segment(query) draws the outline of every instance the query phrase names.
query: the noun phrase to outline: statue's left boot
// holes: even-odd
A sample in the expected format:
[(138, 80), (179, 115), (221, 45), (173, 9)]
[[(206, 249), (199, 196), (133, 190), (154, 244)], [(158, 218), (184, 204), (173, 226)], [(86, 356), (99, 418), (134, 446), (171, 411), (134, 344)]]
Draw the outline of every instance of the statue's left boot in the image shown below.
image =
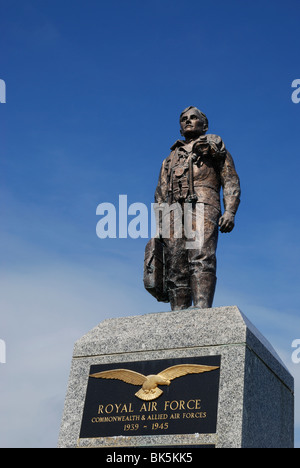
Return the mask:
[(182, 287), (178, 287), (180, 288), (173, 289), (168, 291), (169, 297), (169, 299), (171, 306), (172, 311), (178, 310), (182, 310), (187, 309), (191, 306), (192, 302), (191, 290), (190, 288)]
[(191, 276), (190, 283), (191, 288), (194, 307), (203, 309), (212, 307), (215, 292), (216, 284), (217, 279), (215, 275), (211, 273), (199, 273), (199, 274)]

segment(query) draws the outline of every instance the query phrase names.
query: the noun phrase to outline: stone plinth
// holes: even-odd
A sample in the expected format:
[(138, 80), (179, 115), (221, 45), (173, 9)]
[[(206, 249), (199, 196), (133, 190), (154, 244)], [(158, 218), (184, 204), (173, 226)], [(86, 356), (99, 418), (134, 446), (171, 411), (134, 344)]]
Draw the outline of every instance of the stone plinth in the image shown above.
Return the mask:
[[(294, 421), (293, 378), (269, 343), (241, 312), (236, 306), (201, 310), (193, 309), (176, 312), (168, 312), (106, 320), (76, 342), (74, 352), (59, 441), (59, 448), (86, 447), (147, 447), (164, 446), (188, 447), (214, 446), (218, 448), (263, 447), (268, 448), (293, 447)], [(117, 380), (95, 379), (90, 376), (90, 372), (124, 368), (139, 372), (158, 373), (170, 365), (196, 364), (213, 364), (216, 370), (195, 375), (189, 375), (173, 380), (169, 387), (158, 387), (165, 393), (148, 406), (135, 395), (140, 388)], [(115, 406), (115, 392), (123, 392)]]

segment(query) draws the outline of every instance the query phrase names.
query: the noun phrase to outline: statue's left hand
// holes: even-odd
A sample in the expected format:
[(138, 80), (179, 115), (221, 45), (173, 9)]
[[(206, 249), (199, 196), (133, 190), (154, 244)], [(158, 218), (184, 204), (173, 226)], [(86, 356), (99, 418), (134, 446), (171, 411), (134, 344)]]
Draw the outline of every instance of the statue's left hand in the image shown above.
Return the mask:
[(223, 215), (220, 219), (219, 221), (220, 231), (223, 233), (230, 233), (233, 229), (235, 225), (235, 217), (231, 212), (225, 211)]

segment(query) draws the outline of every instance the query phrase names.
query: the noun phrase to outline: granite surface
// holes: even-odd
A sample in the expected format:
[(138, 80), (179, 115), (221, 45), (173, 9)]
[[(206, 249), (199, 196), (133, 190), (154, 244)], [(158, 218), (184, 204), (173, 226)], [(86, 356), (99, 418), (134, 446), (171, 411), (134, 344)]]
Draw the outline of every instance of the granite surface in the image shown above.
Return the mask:
[[(217, 447), (293, 447), (293, 379), (279, 357), (270, 344), (236, 306), (202, 310), (193, 309), (177, 312), (167, 312), (105, 320), (75, 343), (67, 395), (58, 446), (62, 448), (85, 447), (119, 447), (165, 445), (194, 445), (213, 444)], [(221, 366), (218, 411), (217, 432), (213, 434), (172, 435), (89, 439), (79, 439), (79, 436), (90, 366), (94, 364), (102, 364), (143, 361), (161, 359), (208, 356), (221, 354)]]

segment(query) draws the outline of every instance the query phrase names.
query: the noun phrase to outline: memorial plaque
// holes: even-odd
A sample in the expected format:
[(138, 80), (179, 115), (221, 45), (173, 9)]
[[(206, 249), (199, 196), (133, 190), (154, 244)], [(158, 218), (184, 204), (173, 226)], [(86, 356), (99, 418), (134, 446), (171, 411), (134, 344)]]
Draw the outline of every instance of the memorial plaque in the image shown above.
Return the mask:
[(116, 364), (96, 365), (91, 366), (81, 427), (80, 438), (92, 438), (122, 436), (168, 435), (177, 434), (206, 434), (216, 433), (221, 356), (216, 356), (201, 357), (135, 362)]

